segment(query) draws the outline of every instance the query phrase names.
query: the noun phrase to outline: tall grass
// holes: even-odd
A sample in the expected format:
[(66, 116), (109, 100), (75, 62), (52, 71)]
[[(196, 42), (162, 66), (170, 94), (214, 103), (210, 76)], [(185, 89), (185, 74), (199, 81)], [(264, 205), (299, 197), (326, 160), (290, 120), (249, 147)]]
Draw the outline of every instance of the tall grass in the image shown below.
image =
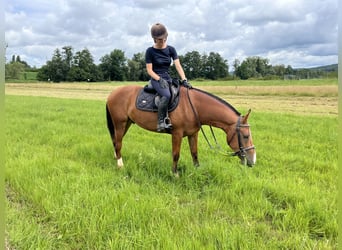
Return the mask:
[[(337, 249), (337, 207), (336, 202), (337, 188), (337, 118), (301, 116), (277, 113), (252, 113), (250, 119), (254, 142), (257, 148), (257, 164), (253, 169), (239, 165), (238, 159), (224, 156), (208, 149), (202, 134), (199, 140), (199, 157), (201, 165), (198, 169), (193, 167), (186, 139), (183, 143), (180, 162), (181, 178), (175, 179), (171, 174), (171, 136), (147, 132), (133, 125), (124, 139), (122, 152), (126, 166), (121, 170), (116, 170), (112, 147), (106, 127), (104, 102), (60, 99), (37, 97), (22, 97), (6, 96), (6, 160), (7, 232), (10, 245), (17, 249), (312, 249)], [(226, 146), (221, 131), (215, 130), (220, 144)]]

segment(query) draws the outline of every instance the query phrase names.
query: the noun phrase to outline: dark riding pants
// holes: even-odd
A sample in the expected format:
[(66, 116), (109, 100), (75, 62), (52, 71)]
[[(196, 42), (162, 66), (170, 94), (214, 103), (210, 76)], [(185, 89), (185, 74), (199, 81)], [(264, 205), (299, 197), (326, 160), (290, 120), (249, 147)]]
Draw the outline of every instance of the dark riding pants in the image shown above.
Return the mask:
[[(165, 88), (161, 87), (159, 82), (153, 79), (151, 79), (151, 83), (153, 87), (157, 92), (159, 95), (164, 96), (169, 100), (171, 97), (171, 95), (169, 87)], [(172, 79), (169, 75), (168, 73), (164, 73), (162, 74), (158, 75), (164, 79), (170, 84), (172, 83)]]

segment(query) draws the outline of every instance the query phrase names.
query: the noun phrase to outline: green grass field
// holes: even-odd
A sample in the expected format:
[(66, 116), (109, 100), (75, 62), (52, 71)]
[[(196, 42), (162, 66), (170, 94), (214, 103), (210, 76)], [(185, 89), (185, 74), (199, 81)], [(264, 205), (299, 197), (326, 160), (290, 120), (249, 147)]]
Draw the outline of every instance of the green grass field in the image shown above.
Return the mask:
[[(181, 178), (177, 179), (171, 175), (171, 136), (147, 132), (133, 124), (123, 141), (124, 169), (118, 170), (113, 156), (113, 151), (105, 120), (105, 101), (82, 100), (6, 95), (6, 167), (5, 174), (7, 201), (7, 218), (6, 237), (9, 245), (16, 249), (337, 249), (337, 116), (316, 116), (266, 112), (252, 112), (249, 120), (257, 153), (257, 165), (251, 169), (240, 165), (237, 158), (227, 157), (209, 149), (201, 134), (199, 138), (199, 158), (201, 165), (198, 169), (193, 167), (186, 138), (183, 142), (180, 161)], [(226, 146), (221, 131), (215, 130), (221, 146)]]

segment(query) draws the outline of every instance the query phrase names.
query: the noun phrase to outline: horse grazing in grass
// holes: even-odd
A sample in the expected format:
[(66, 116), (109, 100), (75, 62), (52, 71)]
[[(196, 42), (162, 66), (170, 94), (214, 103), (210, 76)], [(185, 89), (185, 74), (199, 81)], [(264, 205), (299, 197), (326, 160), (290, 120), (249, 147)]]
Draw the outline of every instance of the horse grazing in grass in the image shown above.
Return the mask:
[[(237, 156), (241, 159), (241, 163), (251, 166), (255, 164), (256, 160), (256, 152), (252, 140), (250, 128), (247, 122), (250, 112), (243, 116), (233, 107), (225, 101), (211, 94), (195, 88), (188, 89), (184, 87), (180, 87), (178, 106), (169, 114), (173, 127), (171, 131), (166, 132), (171, 134), (172, 138), (172, 159), (173, 157), (172, 172), (178, 176), (177, 165), (180, 155), (180, 150), (182, 138), (187, 136), (194, 165), (199, 166), (197, 150), (198, 137), (198, 133), (202, 125), (208, 125), (222, 129), (226, 134), (226, 139), (227, 143), (234, 151), (233, 155)], [(123, 166), (123, 162), (121, 153), (122, 143), (122, 139), (132, 123), (134, 123), (147, 130), (157, 132), (157, 113), (143, 111), (136, 108), (136, 99), (143, 87), (139, 86), (124, 86), (116, 89), (109, 95), (106, 104), (107, 120), (107, 124), (112, 140), (114, 148), (114, 153), (119, 168)]]

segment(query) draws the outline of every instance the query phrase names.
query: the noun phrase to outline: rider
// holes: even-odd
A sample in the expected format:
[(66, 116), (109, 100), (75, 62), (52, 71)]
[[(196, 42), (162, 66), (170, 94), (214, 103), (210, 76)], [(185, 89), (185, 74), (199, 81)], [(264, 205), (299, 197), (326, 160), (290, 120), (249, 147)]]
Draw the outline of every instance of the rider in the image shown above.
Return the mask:
[(145, 58), (146, 62), (146, 66), (147, 72), (151, 78), (151, 83), (153, 87), (158, 93), (161, 96), (160, 101), (158, 108), (158, 120), (157, 131), (160, 132), (164, 131), (166, 129), (168, 130), (172, 128), (172, 123), (165, 123), (165, 120), (169, 101), (171, 97), (169, 86), (172, 80), (169, 74), (169, 68), (171, 64), (171, 58), (181, 79), (181, 83), (186, 87), (191, 88), (191, 85), (188, 83), (186, 78), (175, 48), (167, 44), (166, 42), (168, 34), (166, 27), (162, 23), (157, 23), (151, 26), (151, 35), (154, 40), (154, 45), (146, 50)]

